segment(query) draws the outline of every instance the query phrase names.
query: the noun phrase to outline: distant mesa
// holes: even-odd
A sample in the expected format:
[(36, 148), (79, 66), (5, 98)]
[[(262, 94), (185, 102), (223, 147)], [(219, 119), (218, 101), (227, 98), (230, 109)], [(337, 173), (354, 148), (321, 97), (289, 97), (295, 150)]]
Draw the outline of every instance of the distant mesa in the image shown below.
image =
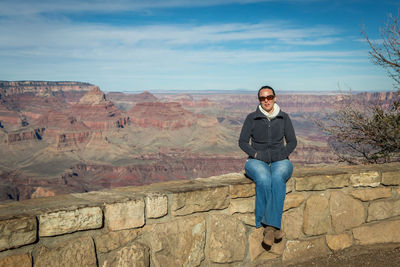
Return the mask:
[(192, 98), (194, 97), (189, 94), (181, 94), (175, 97), (176, 100), (185, 101), (191, 101), (195, 100)]
[(142, 127), (151, 127), (163, 129), (177, 129), (190, 126), (196, 124), (197, 120), (197, 116), (191, 112), (184, 109), (180, 103), (176, 102), (141, 102), (143, 103), (138, 103), (132, 108), (129, 111), (130, 118), (132, 122)]
[(107, 97), (112, 101), (118, 103), (119, 101), (123, 101), (136, 103), (145, 102), (154, 102), (158, 101), (158, 98), (149, 92), (147, 91), (142, 92), (144, 93), (134, 94), (127, 94), (119, 92), (111, 92), (107, 93)]
[(183, 107), (192, 109), (193, 108), (201, 108), (199, 109), (206, 108), (214, 108), (219, 106), (220, 105), (216, 102), (211, 100), (207, 97), (198, 98), (200, 97), (198, 95), (196, 98), (191, 95), (187, 94), (181, 94), (177, 95), (169, 94), (165, 95), (164, 93), (162, 100), (164, 102), (176, 102), (180, 103)]
[(154, 95), (147, 91), (142, 92), (144, 93), (136, 94), (135, 96), (137, 101), (140, 102), (152, 102), (157, 101), (157, 97), (154, 96)]
[(88, 91), (93, 88), (98, 87), (92, 84), (80, 82), (60, 81), (4, 81), (0, 81), (0, 94), (2, 99), (8, 96), (13, 96), (25, 94), (30, 93), (30, 94), (47, 96), (45, 95), (56, 95), (63, 92), (71, 92)]
[(184, 105), (185, 105), (188, 103), (192, 103), (194, 100), (193, 96), (192, 96), (189, 94), (179, 94), (175, 95), (174, 94), (170, 95), (164, 95), (163, 99), (165, 103), (166, 102), (178, 102)]
[(85, 95), (80, 99), (79, 103), (82, 104), (99, 104), (108, 101), (108, 100), (105, 95), (100, 89), (99, 87), (94, 87)]
[(106, 96), (100, 89), (99, 87), (94, 87), (88, 92), (80, 99), (79, 103), (75, 103), (71, 104), (71, 114), (86, 125), (93, 130), (105, 130), (113, 128), (124, 128), (130, 121), (129, 117), (111, 102)]

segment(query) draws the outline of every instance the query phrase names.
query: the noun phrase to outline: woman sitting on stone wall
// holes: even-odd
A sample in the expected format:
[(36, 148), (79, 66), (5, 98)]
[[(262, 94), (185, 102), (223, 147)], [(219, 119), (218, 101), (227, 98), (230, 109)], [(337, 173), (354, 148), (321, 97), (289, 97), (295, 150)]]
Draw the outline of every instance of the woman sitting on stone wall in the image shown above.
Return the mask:
[(280, 108), (276, 103), (276, 97), (274, 89), (269, 86), (263, 86), (258, 92), (258, 96), (260, 103), (255, 111), (248, 115), (243, 125), (239, 140), (239, 146), (249, 157), (245, 165), (246, 175), (254, 181), (256, 185), (255, 218), (257, 228), (264, 227), (263, 235), (264, 233), (263, 243), (271, 247), (275, 240), (281, 240), (284, 234), (281, 230), (281, 222), (286, 191), (286, 182), (291, 177), (293, 170), (293, 166), (288, 156), (293, 152), (297, 144), (295, 132), (288, 114), (280, 110)]

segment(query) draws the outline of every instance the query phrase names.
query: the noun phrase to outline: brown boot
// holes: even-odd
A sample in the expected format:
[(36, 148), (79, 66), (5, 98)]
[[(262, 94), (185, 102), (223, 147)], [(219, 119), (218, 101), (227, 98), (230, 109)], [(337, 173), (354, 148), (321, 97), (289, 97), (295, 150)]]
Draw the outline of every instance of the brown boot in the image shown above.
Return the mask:
[(282, 239), (285, 235), (285, 233), (280, 229), (275, 229), (274, 232), (274, 237), (275, 241), (279, 241), (278, 242), (282, 240)]
[(272, 246), (274, 242), (274, 228), (270, 226), (266, 226), (264, 229), (264, 234), (263, 243), (269, 246)]

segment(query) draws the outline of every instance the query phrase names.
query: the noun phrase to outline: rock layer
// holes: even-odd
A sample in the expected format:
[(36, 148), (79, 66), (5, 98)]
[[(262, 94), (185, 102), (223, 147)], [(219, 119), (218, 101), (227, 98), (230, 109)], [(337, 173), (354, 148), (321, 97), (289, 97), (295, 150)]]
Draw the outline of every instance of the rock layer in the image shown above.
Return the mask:
[[(297, 191), (294, 183), (288, 182), (287, 199), (293, 201), (284, 213), (282, 225), (285, 235), (282, 240), (278, 240), (269, 248), (262, 245), (263, 228), (254, 228), (254, 183), (240, 172), (190, 181), (173, 181), (145, 186), (120, 188), (111, 190), (61, 196), (0, 204), (0, 262), (11, 266), (19, 264), (51, 265), (108, 266), (120, 265), (145, 266), (212, 266), (216, 265), (243, 266), (285, 266), (332, 255), (357, 246), (400, 243), (399, 228), (400, 214), (396, 212), (400, 194), (398, 186), (387, 186), (381, 184), (374, 188), (355, 188), (351, 185), (333, 189)], [(349, 176), (357, 174), (361, 177), (372, 169), (380, 172), (380, 180), (386, 173), (400, 171), (400, 163), (377, 166), (354, 166), (341, 169)], [(326, 167), (317, 169), (300, 169), (294, 173), (292, 179), (309, 177), (314, 180), (317, 172), (324, 178), (333, 170)], [(386, 189), (390, 189), (391, 195), (387, 195)]]

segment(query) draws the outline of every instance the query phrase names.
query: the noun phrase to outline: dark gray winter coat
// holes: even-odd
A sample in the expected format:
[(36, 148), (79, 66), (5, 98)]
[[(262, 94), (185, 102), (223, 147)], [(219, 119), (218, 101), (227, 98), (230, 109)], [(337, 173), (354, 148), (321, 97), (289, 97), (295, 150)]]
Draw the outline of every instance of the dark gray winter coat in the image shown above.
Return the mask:
[[(293, 151), (297, 145), (297, 141), (294, 129), (291, 120), (286, 112), (280, 111), (277, 116), (270, 121), (267, 118), (257, 107), (256, 111), (249, 114), (246, 118), (242, 128), (239, 140), (239, 147), (250, 156), (248, 157), (253, 159), (257, 151), (257, 155), (255, 158), (263, 161), (269, 163), (289, 158), (289, 156)], [(285, 146), (284, 140), (287, 142)]]

